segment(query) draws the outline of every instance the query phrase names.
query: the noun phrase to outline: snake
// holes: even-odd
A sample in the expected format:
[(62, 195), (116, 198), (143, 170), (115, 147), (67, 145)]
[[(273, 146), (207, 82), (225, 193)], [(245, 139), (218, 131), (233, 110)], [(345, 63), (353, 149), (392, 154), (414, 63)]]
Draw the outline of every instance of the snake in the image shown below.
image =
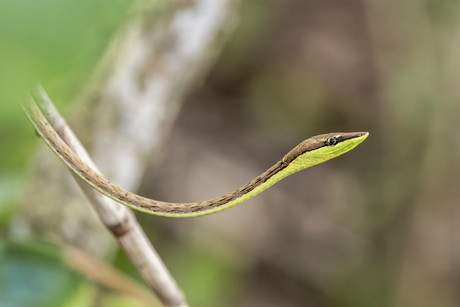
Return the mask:
[(329, 133), (311, 137), (303, 141), (290, 151), (280, 160), (266, 171), (245, 185), (223, 196), (206, 201), (186, 203), (175, 203), (159, 201), (147, 198), (128, 191), (114, 184), (83, 162), (78, 156), (60, 137), (32, 99), (23, 104), (23, 108), (27, 116), (39, 135), (56, 155), (77, 175), (89, 185), (104, 195), (122, 204), (139, 211), (160, 216), (180, 218), (198, 217), (219, 212), (240, 204), (257, 195), (281, 180), (292, 174), (337, 157), (353, 149), (368, 137), (368, 132)]

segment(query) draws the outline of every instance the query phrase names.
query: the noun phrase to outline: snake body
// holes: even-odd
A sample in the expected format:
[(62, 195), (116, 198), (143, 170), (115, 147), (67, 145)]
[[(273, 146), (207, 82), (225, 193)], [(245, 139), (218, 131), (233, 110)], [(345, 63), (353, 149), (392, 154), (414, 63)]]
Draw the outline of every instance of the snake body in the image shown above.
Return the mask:
[(161, 216), (183, 218), (202, 216), (219, 212), (237, 205), (255, 196), (289, 175), (339, 156), (353, 149), (368, 137), (368, 132), (338, 133), (323, 134), (306, 139), (289, 152), (278, 162), (262, 174), (250, 182), (234, 191), (220, 197), (206, 201), (189, 203), (174, 203), (158, 201), (140, 196), (123, 189), (114, 184), (85, 164), (64, 142), (48, 122), (35, 103), (32, 100), (24, 104), (24, 110), (38, 133), (59, 158), (77, 175), (95, 189), (101, 193), (122, 204), (143, 212)]

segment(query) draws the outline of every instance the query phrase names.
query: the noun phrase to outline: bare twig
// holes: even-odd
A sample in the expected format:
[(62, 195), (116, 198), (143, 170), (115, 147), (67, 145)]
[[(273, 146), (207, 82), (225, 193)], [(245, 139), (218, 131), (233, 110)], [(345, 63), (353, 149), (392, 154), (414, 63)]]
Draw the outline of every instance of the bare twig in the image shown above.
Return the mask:
[[(130, 209), (117, 203), (102, 195), (90, 187), (78, 177), (74, 176), (77, 182), (88, 199), (93, 206), (104, 225), (110, 230), (120, 245), (148, 284), (158, 296), (164, 306), (188, 306), (181, 291), (144, 233)], [(83, 146), (54, 106), (44, 90), (40, 86), (33, 92), (33, 96), (46, 118), (64, 141), (80, 158), (96, 170), (97, 169), (86, 150)]]
[(77, 271), (92, 279), (98, 283), (107, 287), (122, 295), (128, 296), (142, 304), (143, 306), (154, 307), (158, 307), (163, 306), (145, 286), (140, 284), (136, 280), (117, 270), (105, 263), (83, 251), (69, 245), (70, 246), (64, 246), (63, 251), (64, 260), (68, 266)]

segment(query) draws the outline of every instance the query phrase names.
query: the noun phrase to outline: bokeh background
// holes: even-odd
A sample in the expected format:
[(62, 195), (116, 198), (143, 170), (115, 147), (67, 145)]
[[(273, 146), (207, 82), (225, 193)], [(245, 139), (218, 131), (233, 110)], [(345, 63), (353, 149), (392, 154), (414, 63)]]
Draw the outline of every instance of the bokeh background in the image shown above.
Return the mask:
[[(69, 268), (61, 258), (63, 244), (71, 244), (99, 258), (142, 283), (141, 278), (99, 222), (63, 165), (35, 135), (17, 102), (38, 79), (110, 180), (150, 198), (176, 202), (197, 201), (221, 196), (255, 178), (305, 138), (318, 134), (339, 131), (369, 131), (371, 136), (351, 153), (291, 176), (250, 201), (226, 211), (207, 217), (179, 220), (136, 214), (150, 239), (183, 290), (191, 306), (383, 306), (460, 306), (460, 213), (458, 193), (460, 185), (460, 126), (460, 2), (455, 0), (340, 0), (230, 1), (217, 44), (211, 43), (206, 57), (179, 74), (181, 80), (168, 90), (177, 93), (164, 99), (175, 107), (158, 117), (144, 118), (145, 122), (161, 122), (148, 128), (157, 130), (139, 159), (132, 162), (133, 151), (119, 155), (109, 148), (126, 129), (119, 109), (109, 109), (120, 100), (110, 80), (124, 64), (123, 57), (145, 60), (152, 75), (162, 68), (156, 47), (174, 59), (175, 45), (166, 39), (151, 44), (153, 51), (134, 53), (146, 46), (130, 42), (130, 52), (120, 52), (120, 32), (138, 18), (160, 34), (180, 9), (191, 8), (201, 1), (141, 1), (21, 1), (1, 4), (0, 11), (0, 301), (0, 306), (135, 306), (128, 298), (95, 282)], [(123, 91), (126, 109), (148, 107), (156, 96), (136, 106), (137, 94)], [(127, 81), (142, 91), (149, 91), (150, 82), (132, 78)], [(135, 126), (139, 119), (134, 116), (125, 121)], [(142, 134), (143, 126), (137, 127), (134, 133)]]

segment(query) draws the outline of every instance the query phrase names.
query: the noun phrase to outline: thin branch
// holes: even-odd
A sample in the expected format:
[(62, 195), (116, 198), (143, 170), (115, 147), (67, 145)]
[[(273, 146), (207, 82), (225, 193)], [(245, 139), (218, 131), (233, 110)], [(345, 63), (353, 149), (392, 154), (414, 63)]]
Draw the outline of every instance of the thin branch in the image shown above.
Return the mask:
[(154, 307), (159, 307), (163, 305), (158, 300), (145, 286), (140, 284), (139, 282), (96, 258), (91, 256), (83, 251), (69, 245), (63, 248), (64, 253), (63, 254), (64, 260), (68, 266), (77, 271), (92, 279), (98, 283), (122, 295), (128, 296), (142, 304), (143, 306)]
[[(147, 283), (157, 295), (164, 306), (178, 306), (183, 307), (188, 306), (181, 291), (152, 245), (141, 228), (134, 215), (129, 208), (123, 206), (100, 194), (89, 186), (82, 180), (78, 176), (74, 175), (76, 181), (96, 211), (100, 219), (113, 235)], [(39, 86), (32, 94), (39, 107), (44, 115), (62, 139), (77, 155), (80, 159), (98, 171), (92, 160), (86, 150), (72, 131), (64, 119), (59, 113), (43, 89)]]

